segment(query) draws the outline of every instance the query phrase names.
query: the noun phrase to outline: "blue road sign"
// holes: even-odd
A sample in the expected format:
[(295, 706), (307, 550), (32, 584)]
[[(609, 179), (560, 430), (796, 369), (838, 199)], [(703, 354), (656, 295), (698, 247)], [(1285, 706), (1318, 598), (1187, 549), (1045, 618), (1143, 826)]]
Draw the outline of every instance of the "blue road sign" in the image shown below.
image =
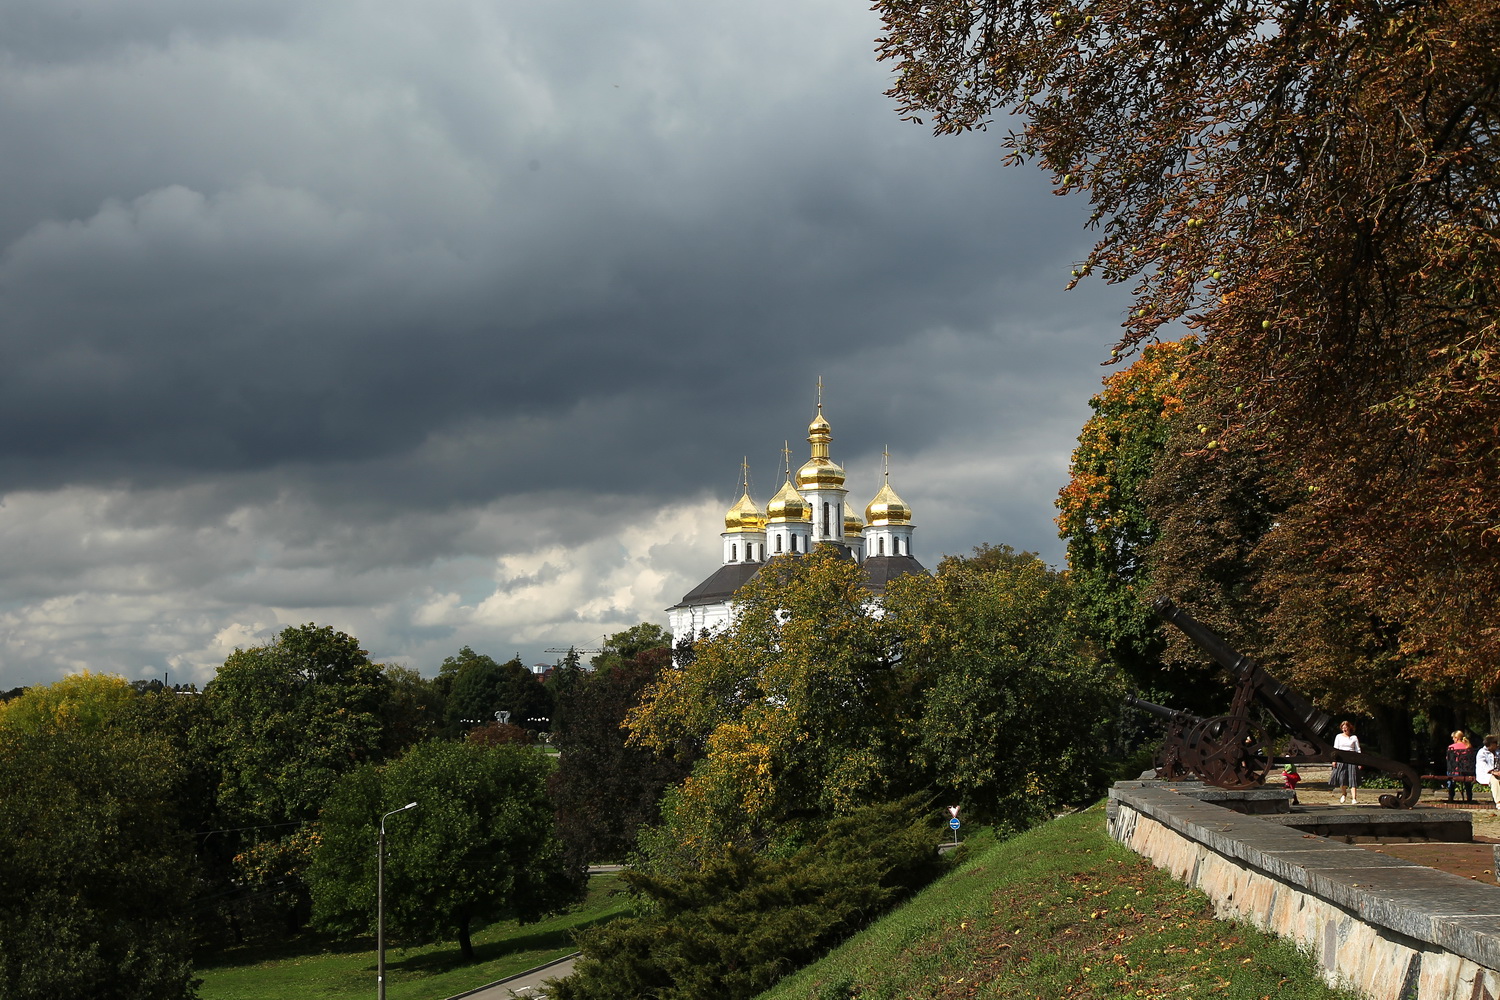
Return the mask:
[(960, 821), (957, 817), (950, 819), (949, 824), (950, 828), (957, 831), (960, 827)]

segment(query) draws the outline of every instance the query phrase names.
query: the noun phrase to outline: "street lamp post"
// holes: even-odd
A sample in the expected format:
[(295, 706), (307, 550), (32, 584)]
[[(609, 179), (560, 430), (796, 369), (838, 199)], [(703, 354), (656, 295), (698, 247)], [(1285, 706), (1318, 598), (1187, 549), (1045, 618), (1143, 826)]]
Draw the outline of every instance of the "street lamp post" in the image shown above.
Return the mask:
[(382, 816), (380, 822), (377, 849), (377, 992), (378, 1000), (386, 1000), (385, 967), (383, 875), (385, 852), (385, 820), (391, 816), (415, 808), (419, 803), (411, 802)]

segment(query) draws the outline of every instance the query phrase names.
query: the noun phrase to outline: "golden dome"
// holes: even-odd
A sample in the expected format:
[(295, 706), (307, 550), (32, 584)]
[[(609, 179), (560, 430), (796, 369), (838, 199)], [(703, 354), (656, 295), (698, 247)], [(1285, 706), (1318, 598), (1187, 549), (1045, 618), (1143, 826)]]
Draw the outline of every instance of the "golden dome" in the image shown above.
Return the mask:
[(870, 525), (910, 524), (911, 520), (911, 508), (890, 488), (888, 480), (866, 508), (866, 519)]
[(811, 457), (797, 472), (796, 482), (799, 489), (842, 488), (845, 482), (845, 470), (829, 458), (829, 444), (831, 440), (831, 426), (821, 413), (821, 402), (819, 402), (817, 413), (808, 428), (808, 440), (811, 445)]
[(767, 505), (766, 514), (769, 521), (774, 522), (800, 521), (809, 520), (811, 516), (811, 508), (788, 480)]
[(766, 514), (754, 503), (747, 490), (740, 499), (725, 513), (725, 530), (729, 532), (754, 533), (764, 532)]
[(843, 468), (825, 457), (824, 458), (814, 457), (799, 468), (796, 477), (798, 489), (841, 488), (845, 482), (845, 472)]
[(864, 523), (857, 515), (852, 512), (847, 512), (844, 518), (844, 536), (852, 538), (856, 538), (861, 536), (864, 525)]

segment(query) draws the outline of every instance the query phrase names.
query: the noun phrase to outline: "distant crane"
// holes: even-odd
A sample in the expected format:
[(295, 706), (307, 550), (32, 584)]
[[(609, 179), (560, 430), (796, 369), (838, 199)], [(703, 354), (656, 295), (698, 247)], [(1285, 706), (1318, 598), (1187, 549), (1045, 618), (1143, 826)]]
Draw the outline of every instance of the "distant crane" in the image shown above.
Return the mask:
[(569, 648), (549, 648), (543, 651), (549, 653), (559, 653), (566, 654), (570, 652), (574, 652), (578, 654), (596, 654), (608, 651), (612, 651), (612, 647), (608, 644), (608, 634), (601, 636), (602, 648), (567, 647)]
[[(543, 651), (547, 653), (553, 653), (566, 655), (571, 654), (575, 656), (581, 661), (590, 654), (598, 654), (613, 650), (607, 644), (607, 635), (604, 639), (606, 644), (603, 648), (582, 648), (578, 647), (558, 648), (550, 648)], [(593, 669), (585, 663), (585, 669)]]

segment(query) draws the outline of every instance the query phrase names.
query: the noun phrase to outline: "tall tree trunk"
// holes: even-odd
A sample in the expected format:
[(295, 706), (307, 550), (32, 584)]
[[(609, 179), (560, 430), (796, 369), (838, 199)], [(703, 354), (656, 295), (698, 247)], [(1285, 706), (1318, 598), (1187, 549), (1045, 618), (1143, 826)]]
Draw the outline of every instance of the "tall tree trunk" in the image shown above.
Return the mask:
[(1488, 695), (1487, 702), (1489, 721), (1488, 734), (1500, 734), (1500, 693), (1492, 692)]
[(1375, 752), (1398, 761), (1408, 762), (1412, 755), (1413, 729), (1409, 712), (1402, 707), (1381, 705), (1372, 706), (1371, 715), (1375, 731), (1372, 740), (1361, 739), (1361, 744), (1367, 752)]
[(470, 934), (470, 920), (467, 914), (459, 916), (458, 929), (458, 941), (460, 946), (462, 959), (466, 962), (472, 962), (475, 956)]

